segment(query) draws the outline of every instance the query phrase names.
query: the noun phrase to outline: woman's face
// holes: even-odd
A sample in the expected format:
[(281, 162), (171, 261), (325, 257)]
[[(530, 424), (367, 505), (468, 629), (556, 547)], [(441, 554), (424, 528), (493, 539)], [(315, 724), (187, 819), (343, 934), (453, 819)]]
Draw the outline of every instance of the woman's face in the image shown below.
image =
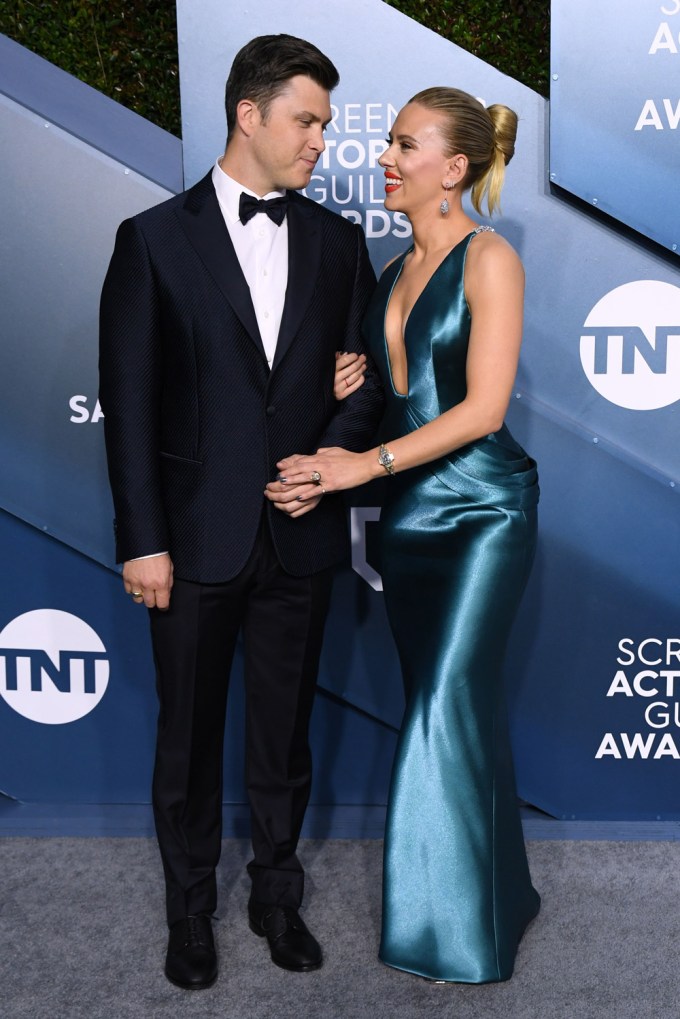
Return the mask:
[(385, 172), (385, 208), (394, 211), (401, 211), (411, 217), (422, 209), (436, 211), (443, 196), (442, 187), (443, 181), (449, 179), (450, 158), (444, 153), (444, 142), (439, 130), (443, 120), (442, 115), (414, 103), (409, 103), (399, 112), (389, 137), (390, 146), (378, 161)]

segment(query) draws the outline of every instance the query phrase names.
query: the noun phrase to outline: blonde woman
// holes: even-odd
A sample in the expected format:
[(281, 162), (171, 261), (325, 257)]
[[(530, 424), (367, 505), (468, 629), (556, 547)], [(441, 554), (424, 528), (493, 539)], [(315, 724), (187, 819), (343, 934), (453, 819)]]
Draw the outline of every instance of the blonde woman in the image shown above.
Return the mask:
[[(469, 94), (453, 88), (431, 88), (417, 94), (400, 112), (381, 162), (385, 175), (385, 208), (406, 213), (413, 227), (413, 245), (384, 270), (364, 323), (365, 338), (385, 384), (387, 405), (380, 446), (360, 454), (332, 448), (282, 461), (279, 467), (291, 496), (304, 504), (310, 480), (329, 492), (355, 487), (383, 474), (391, 475), (381, 519), (382, 572), (386, 605), (399, 652), (407, 694), (407, 705), (394, 764), (385, 841), (381, 959), (389, 965), (436, 980), (475, 983), (506, 980), (512, 975), (518, 942), (541, 902), (530, 880), (516, 796), (501, 677), (505, 645), (531, 566), (536, 541), (537, 468), (503, 424), (521, 350), (524, 275), (518, 255), (501, 236), (467, 216), (460, 199), (469, 188), (475, 211), (498, 206), (506, 166), (513, 154), (517, 117), (506, 106), (485, 107)], [(338, 360), (338, 394), (356, 384), (350, 358)]]

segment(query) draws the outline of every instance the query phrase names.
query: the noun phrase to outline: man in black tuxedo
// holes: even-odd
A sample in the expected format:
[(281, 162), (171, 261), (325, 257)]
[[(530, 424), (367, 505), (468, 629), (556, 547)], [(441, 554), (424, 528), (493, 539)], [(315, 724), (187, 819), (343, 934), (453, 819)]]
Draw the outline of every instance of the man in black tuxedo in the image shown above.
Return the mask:
[(154, 815), (166, 880), (169, 939), (165, 973), (172, 982), (190, 990), (210, 986), (218, 972), (210, 919), (216, 907), (216, 871), (221, 845), (222, 753), (228, 678), (238, 632), (244, 633), (246, 697), (246, 771), (253, 849), (249, 922), (256, 934), (267, 937), (273, 962), (288, 969), (309, 970), (321, 964), (321, 949), (297, 913), (303, 895), (303, 870), (295, 852), (312, 781), (308, 729), (333, 568), (347, 552), (346, 514), (340, 497), (324, 494), (323, 479), (314, 477), (293, 496), (279, 483), (273, 504), (264, 499), (265, 484), (276, 480), (276, 463), (286, 456), (328, 446), (365, 450), (375, 430), (382, 407), (382, 392), (370, 367), (361, 386), (348, 378), (349, 399), (334, 401), (335, 351), (361, 352), (360, 323), (375, 282), (361, 229), (296, 193), (307, 185), (324, 146), (323, 131), (331, 116), (329, 93), (339, 80), (334, 66), (317, 48), (302, 40), (283, 35), (255, 38), (236, 55), (226, 89), (227, 149), (206, 177), (189, 190), (121, 224), (102, 294), (100, 368), (108, 462), (116, 516), (117, 555), (127, 593), (149, 609), (160, 706), (153, 788)]

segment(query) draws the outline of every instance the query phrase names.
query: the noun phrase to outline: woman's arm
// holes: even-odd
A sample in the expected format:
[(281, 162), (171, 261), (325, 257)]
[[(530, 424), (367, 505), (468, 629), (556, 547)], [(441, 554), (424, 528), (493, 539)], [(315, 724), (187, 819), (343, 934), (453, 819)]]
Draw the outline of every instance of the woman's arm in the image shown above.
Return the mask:
[[(465, 276), (465, 291), (471, 314), (471, 329), (466, 369), (467, 394), (463, 401), (427, 424), (405, 436), (392, 440), (387, 435), (383, 439), (394, 457), (393, 468), (398, 472), (429, 462), (501, 428), (506, 413), (516, 373), (521, 342), (524, 283), (524, 273), (520, 260), (510, 245), (497, 235), (486, 233), (478, 236), (469, 246)], [(378, 461), (378, 447), (363, 453), (349, 453), (341, 449), (320, 450), (314, 456), (285, 458), (278, 466), (287, 484), (308, 483), (314, 470), (321, 475), (323, 488), (329, 492), (355, 487), (386, 473)]]

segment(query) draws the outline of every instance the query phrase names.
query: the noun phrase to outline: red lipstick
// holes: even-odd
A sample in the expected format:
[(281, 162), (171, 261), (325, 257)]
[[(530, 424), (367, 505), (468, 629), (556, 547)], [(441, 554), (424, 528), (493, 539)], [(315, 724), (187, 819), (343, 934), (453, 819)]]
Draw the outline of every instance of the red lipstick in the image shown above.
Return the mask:
[(386, 179), (385, 186), (385, 192), (388, 194), (394, 192), (401, 186), (403, 180), (399, 176), (389, 171), (385, 171), (384, 175)]

